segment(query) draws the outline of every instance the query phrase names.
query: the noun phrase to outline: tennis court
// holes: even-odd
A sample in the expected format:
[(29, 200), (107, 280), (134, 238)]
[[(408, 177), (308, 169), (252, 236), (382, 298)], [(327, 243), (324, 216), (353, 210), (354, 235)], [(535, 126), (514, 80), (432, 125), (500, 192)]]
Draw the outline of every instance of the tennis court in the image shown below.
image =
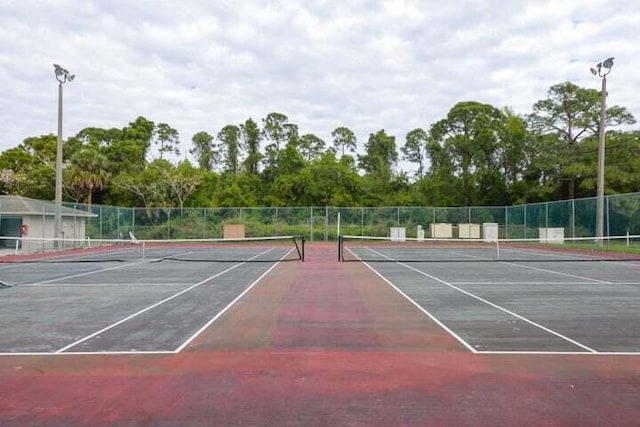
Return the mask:
[(427, 315), (433, 317), (471, 352), (569, 352), (640, 354), (640, 261), (626, 254), (598, 253), (564, 248), (558, 245), (523, 245), (532, 242), (513, 241), (493, 242), (450, 240), (435, 240), (423, 242), (396, 242), (384, 239), (353, 238), (339, 247), (343, 260), (361, 260)]
[(276, 239), (247, 239), (230, 242), (216, 240), (145, 242), (133, 245), (96, 245), (95, 241), (90, 248), (68, 249), (14, 257), (0, 264), (0, 275), (3, 284), (0, 310), (3, 314), (3, 327), (0, 331), (0, 353), (15, 354), (79, 352), (177, 352), (191, 341), (194, 336), (278, 262), (301, 259), (302, 253), (290, 236)]
[(633, 425), (640, 416), (640, 264), (632, 259), (597, 261), (547, 259), (538, 247), (520, 262), (513, 256), (481, 261), (477, 248), (452, 248), (453, 253), (437, 262), (415, 247), (386, 243), (346, 244), (338, 249), (359, 262), (338, 262), (335, 244), (314, 243), (301, 248), (288, 242), (233, 246), (213, 255), (184, 242), (170, 250), (151, 246), (132, 257), (84, 248), (50, 262), (32, 258), (0, 264), (2, 328), (0, 332), (0, 421), (5, 425), (463, 425), (527, 424)]

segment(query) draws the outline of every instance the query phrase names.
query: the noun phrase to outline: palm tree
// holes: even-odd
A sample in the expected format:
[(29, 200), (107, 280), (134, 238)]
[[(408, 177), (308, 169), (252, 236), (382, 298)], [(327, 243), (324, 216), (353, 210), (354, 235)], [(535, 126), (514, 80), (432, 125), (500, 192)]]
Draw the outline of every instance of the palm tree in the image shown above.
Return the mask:
[(91, 205), (93, 193), (102, 190), (110, 177), (110, 173), (106, 171), (108, 160), (97, 148), (91, 147), (85, 147), (74, 154), (71, 160), (71, 165), (69, 171), (69, 185), (72, 187), (83, 197), (86, 204)]

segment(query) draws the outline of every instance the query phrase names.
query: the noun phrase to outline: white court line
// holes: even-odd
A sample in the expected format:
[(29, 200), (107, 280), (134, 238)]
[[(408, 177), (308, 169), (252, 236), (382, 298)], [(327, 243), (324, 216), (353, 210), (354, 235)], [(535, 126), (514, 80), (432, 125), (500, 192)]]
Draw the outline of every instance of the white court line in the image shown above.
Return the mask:
[[(527, 286), (539, 286), (550, 285), (554, 286), (569, 285), (573, 286), (582, 285), (580, 286), (592, 285), (594, 286), (601, 283), (583, 282), (574, 282), (570, 281), (558, 282), (553, 282), (517, 281), (510, 280), (508, 281), (499, 281), (495, 280), (487, 282), (471, 281), (467, 282), (463, 281), (454, 281), (448, 282), (454, 285), (504, 285)], [(611, 284), (620, 285), (640, 285), (640, 283), (636, 282), (616, 282)]]
[(290, 249), (287, 253), (282, 256), (281, 260), (276, 263), (272, 266), (259, 277), (252, 283), (239, 295), (217, 314), (212, 318), (203, 326), (196, 332), (190, 337), (180, 346), (175, 350), (176, 354), (180, 352), (187, 346), (198, 336), (205, 330), (209, 327), (220, 317), (227, 311), (269, 273), (285, 258), (294, 250)]
[[(607, 284), (616, 284), (613, 282), (600, 280), (573, 274), (568, 273), (560, 272), (553, 270), (546, 269), (523, 264), (519, 264), (516, 262), (503, 261), (499, 260), (491, 259), (470, 254), (461, 254), (471, 258), (486, 260), (491, 261), (496, 261), (502, 264), (509, 265), (516, 267), (528, 269), (568, 277), (575, 278), (592, 282), (596, 283)], [(537, 262), (544, 262), (542, 261), (534, 261)]]
[(132, 263), (128, 263), (121, 265), (116, 266), (97, 270), (92, 270), (87, 272), (79, 273), (61, 277), (54, 279), (45, 280), (40, 282), (36, 282), (31, 284), (25, 284), (20, 286), (26, 287), (33, 286), (39, 286), (45, 284), (54, 283), (63, 280), (95, 274), (103, 272), (115, 270), (125, 268), (150, 262), (152, 260), (144, 260), (138, 262)]
[[(396, 262), (396, 263), (416, 272), (440, 283), (458, 291), (475, 299), (493, 307), (510, 315), (528, 323), (544, 331), (554, 335), (581, 348), (593, 353), (598, 353), (597, 350), (591, 348), (579, 342), (561, 334), (542, 325), (487, 300), (452, 284), (402, 262)], [(367, 250), (369, 250), (381, 256), (386, 257), (385, 255), (370, 248)]]
[[(130, 315), (125, 318), (89, 335), (66, 346), (56, 351), (57, 354), (65, 351), (104, 332), (113, 328), (152, 309), (158, 306), (176, 298), (181, 295), (199, 286), (236, 268), (242, 265), (246, 264), (246, 261), (235, 265), (225, 270), (207, 278), (177, 293), (139, 311)], [(271, 248), (249, 259), (250, 260), (267, 253), (274, 248)]]
[[(431, 319), (439, 326), (443, 329), (463, 345), (467, 349), (473, 353), (477, 353), (476, 349), (468, 343), (461, 337), (449, 328), (433, 315), (423, 307), (421, 306), (375, 269), (367, 262), (363, 261), (364, 265), (366, 265), (370, 270), (384, 281), (393, 288), (406, 299), (417, 308)], [(360, 259), (360, 257), (349, 249), (347, 248), (356, 258)]]
[[(19, 285), (22, 286), (36, 286), (53, 283), (62, 280), (85, 276), (93, 274), (125, 268), (155, 261), (158, 258), (147, 258), (137, 262), (128, 262), (124, 264), (112, 267), (89, 271), (61, 277), (54, 279), (46, 280), (30, 284)], [(191, 252), (187, 252), (176, 255), (179, 256), (187, 254)], [(109, 261), (104, 261), (96, 260), (97, 263), (102, 262), (111, 262)], [(78, 258), (83, 258), (81, 257), (75, 257)]]
[(171, 355), (176, 353), (173, 351), (142, 351), (133, 350), (129, 351), (107, 351), (85, 352), (66, 352), (62, 353), (52, 352), (27, 352), (5, 353), (0, 353), (0, 357), (9, 356), (58, 356), (56, 357), (79, 355), (85, 356), (94, 355), (98, 356), (107, 355)]
[(615, 284), (614, 282), (595, 279), (578, 275), (571, 274), (542, 268), (534, 267), (533, 266), (514, 263), (513, 262), (501, 261), (501, 263), (518, 267), (538, 271), (550, 273), (558, 275), (580, 279), (585, 280), (596, 283), (605, 284)]
[(478, 351), (477, 354), (488, 355), (560, 355), (570, 355), (603, 356), (640, 356), (640, 352), (611, 352), (611, 351), (591, 353), (592, 352), (552, 351)]
[(192, 282), (188, 283), (182, 282), (146, 283), (134, 282), (136, 283), (110, 283), (106, 282), (102, 283), (70, 283), (52, 284), (46, 288), (75, 288), (110, 287), (125, 287), (129, 288), (136, 287), (170, 287), (191, 286)]

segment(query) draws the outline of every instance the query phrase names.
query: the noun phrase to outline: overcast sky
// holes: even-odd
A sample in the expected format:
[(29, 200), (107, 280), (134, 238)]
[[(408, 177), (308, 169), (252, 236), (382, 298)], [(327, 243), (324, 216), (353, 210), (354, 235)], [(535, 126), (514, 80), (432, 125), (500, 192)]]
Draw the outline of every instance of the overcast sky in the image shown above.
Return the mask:
[(522, 114), (530, 112), (535, 101), (545, 98), (550, 85), (566, 81), (598, 90), (601, 82), (590, 74), (589, 67), (612, 55), (616, 63), (608, 79), (609, 104), (623, 105), (640, 120), (640, 32), (640, 2), (633, 0), (578, 0), (534, 1), (492, 0), (470, 1), (438, 0), (243, 1), (182, 0), (178, 1), (90, 0), (0, 0), (0, 80), (0, 151), (19, 145), (24, 138), (57, 132), (57, 87), (52, 64), (58, 63), (78, 76), (64, 87), (64, 138), (86, 127), (121, 128), (141, 115), (157, 123), (163, 121), (179, 131), (183, 151), (190, 149), (192, 134), (203, 130), (215, 135), (226, 124), (238, 124), (251, 117), (259, 123), (269, 112), (282, 112), (305, 133), (314, 133), (329, 142), (331, 131), (341, 125), (353, 129), (361, 146), (372, 132), (382, 129), (395, 136), (398, 147), (403, 144), (407, 132), (419, 126), (425, 129), (444, 116), (456, 102), (471, 100), (513, 109)]

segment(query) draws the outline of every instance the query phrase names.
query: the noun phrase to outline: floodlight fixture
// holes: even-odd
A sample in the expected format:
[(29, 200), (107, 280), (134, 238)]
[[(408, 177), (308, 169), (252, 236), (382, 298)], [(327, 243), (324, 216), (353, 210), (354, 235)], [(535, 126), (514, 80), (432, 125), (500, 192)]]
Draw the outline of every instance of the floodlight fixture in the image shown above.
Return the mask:
[(75, 75), (71, 75), (68, 70), (64, 68), (57, 64), (53, 64), (56, 78), (60, 84), (66, 83), (68, 81), (72, 81), (75, 77)]
[(591, 68), (591, 73), (600, 77), (604, 77), (608, 74), (609, 74), (613, 66), (614, 57), (610, 57), (605, 60), (596, 64), (595, 68)]

